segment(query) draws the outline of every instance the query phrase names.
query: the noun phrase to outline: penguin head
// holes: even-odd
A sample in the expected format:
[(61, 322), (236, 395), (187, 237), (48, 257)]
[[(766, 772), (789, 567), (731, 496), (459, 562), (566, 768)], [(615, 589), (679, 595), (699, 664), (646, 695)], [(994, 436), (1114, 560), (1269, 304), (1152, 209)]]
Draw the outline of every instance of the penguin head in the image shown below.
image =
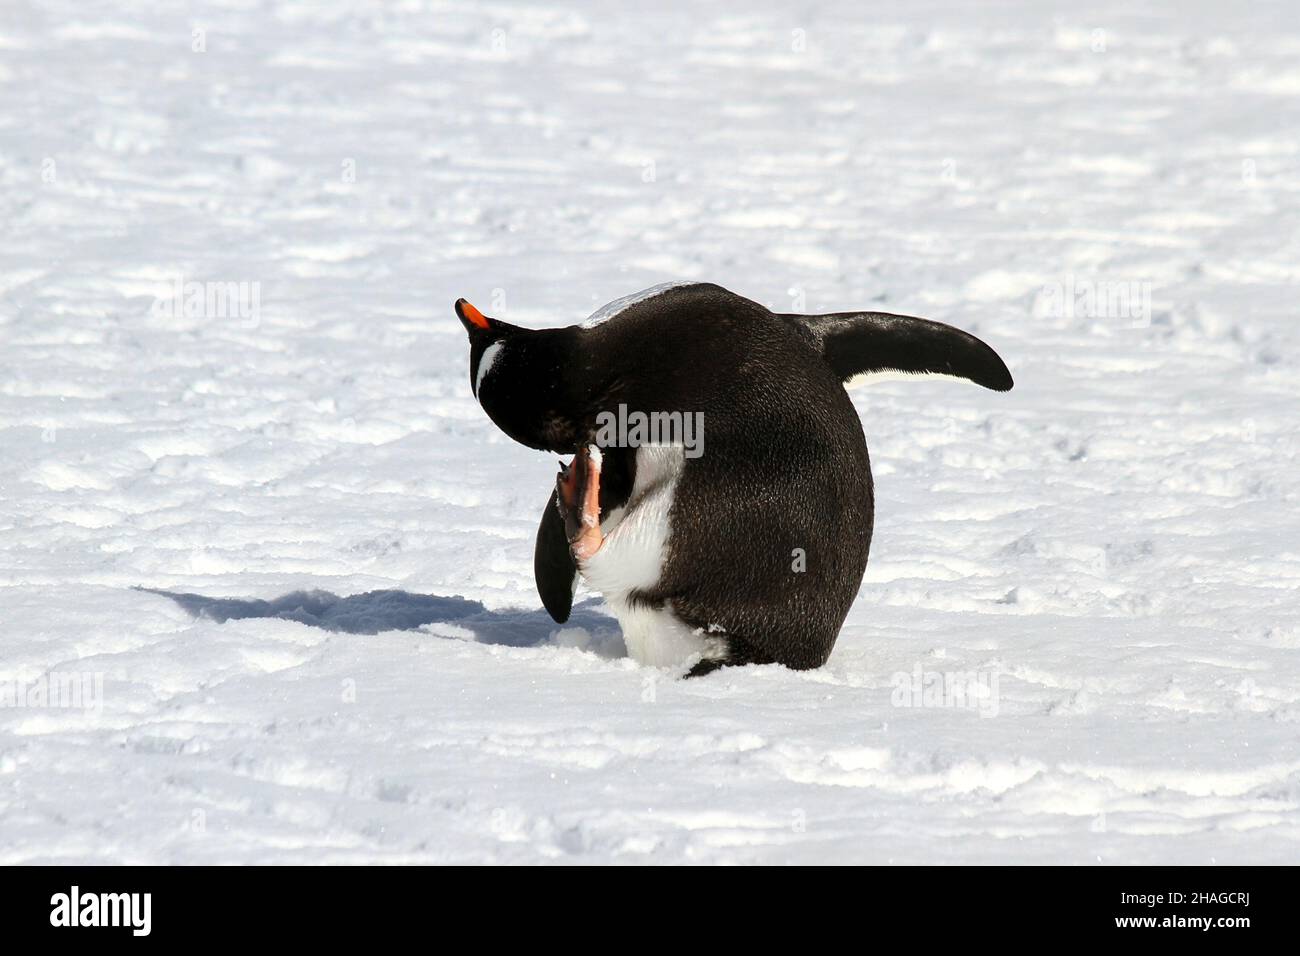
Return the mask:
[(585, 438), (581, 398), (574, 395), (566, 371), (576, 329), (529, 330), (487, 316), (463, 298), (456, 301), (455, 310), (469, 336), (470, 352), (469, 375), (472, 392), (491, 420), (512, 439), (533, 448), (571, 454)]

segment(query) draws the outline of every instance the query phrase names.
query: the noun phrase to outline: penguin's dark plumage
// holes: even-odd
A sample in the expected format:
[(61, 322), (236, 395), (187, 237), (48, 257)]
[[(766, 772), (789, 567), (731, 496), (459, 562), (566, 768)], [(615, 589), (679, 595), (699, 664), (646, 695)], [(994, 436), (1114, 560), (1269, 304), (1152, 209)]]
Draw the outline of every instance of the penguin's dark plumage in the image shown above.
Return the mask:
[[(873, 489), (866, 442), (844, 383), (877, 372), (950, 375), (1002, 392), (1013, 387), (1010, 373), (995, 352), (977, 338), (939, 322), (874, 312), (806, 316), (777, 313), (711, 283), (662, 286), (610, 304), (581, 326), (530, 331), (487, 317), (462, 299), (455, 308), (471, 339), (470, 381), (486, 414), (509, 436), (530, 447), (572, 455), (543, 511), (535, 546), (535, 573), (542, 602), (555, 621), (567, 620), (578, 577), (603, 594), (620, 621), (631, 657), (659, 667), (693, 663), (692, 675), (730, 664), (775, 662), (794, 668), (815, 668), (826, 661), (865, 571), (873, 526)], [(702, 452), (689, 458), (680, 444), (624, 446), (597, 442), (599, 417), (619, 409), (646, 416), (702, 414)]]
[(965, 379), (995, 391), (1009, 391), (1013, 385), (1012, 377), (1000, 357), (987, 345), (972, 335), (938, 322), (887, 313), (862, 312), (819, 315), (781, 314), (781, 318), (795, 325), (808, 335), (814, 348), (846, 384), (858, 377), (885, 372), (945, 376)]

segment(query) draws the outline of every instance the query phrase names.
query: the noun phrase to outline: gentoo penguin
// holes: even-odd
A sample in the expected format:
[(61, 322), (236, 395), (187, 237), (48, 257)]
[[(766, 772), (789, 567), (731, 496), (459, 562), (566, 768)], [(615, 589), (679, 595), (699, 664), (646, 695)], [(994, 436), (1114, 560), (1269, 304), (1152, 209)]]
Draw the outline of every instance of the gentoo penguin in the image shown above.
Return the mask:
[[(630, 656), (645, 665), (686, 669), (695, 677), (725, 665), (777, 663), (801, 670), (826, 662), (865, 572), (873, 527), (873, 484), (863, 429), (844, 386), (875, 372), (952, 375), (1000, 392), (1012, 388), (1012, 376), (994, 350), (970, 334), (937, 322), (887, 313), (781, 314), (711, 283), (663, 285), (610, 303), (581, 325), (532, 331), (486, 316), (462, 298), (454, 306), (470, 338), (470, 388), (486, 413), (509, 437), (531, 448), (575, 456), (561, 471), (542, 511), (533, 560), (541, 602), (557, 622), (567, 621), (579, 576), (604, 598), (619, 620)], [(616, 411), (621, 421), (702, 423), (701, 442), (611, 440), (608, 425)]]

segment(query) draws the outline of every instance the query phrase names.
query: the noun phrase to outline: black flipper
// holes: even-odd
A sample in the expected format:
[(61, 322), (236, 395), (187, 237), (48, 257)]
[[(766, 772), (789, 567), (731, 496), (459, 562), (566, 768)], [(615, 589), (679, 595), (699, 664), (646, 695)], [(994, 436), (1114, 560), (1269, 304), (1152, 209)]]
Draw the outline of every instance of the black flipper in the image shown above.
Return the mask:
[(556, 623), (565, 623), (570, 615), (578, 571), (570, 551), (564, 519), (556, 505), (555, 494), (553, 490), (547, 500), (538, 530), (535, 547), (534, 564), (536, 586), (544, 606)]
[(959, 377), (996, 391), (1007, 391), (1013, 387), (1013, 379), (1005, 364), (992, 348), (974, 336), (946, 324), (918, 318), (879, 312), (858, 312), (817, 315), (785, 314), (781, 317), (809, 336), (815, 347), (843, 382), (873, 372), (897, 371), (914, 374), (937, 374)]

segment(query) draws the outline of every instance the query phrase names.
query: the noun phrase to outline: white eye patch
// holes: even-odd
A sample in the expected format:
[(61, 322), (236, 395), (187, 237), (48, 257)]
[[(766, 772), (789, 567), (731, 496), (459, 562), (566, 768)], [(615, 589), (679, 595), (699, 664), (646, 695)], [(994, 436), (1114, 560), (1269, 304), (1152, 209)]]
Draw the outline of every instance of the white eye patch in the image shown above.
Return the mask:
[(474, 385), (474, 393), (477, 398), (481, 386), (488, 373), (497, 360), (504, 343), (497, 340), (487, 347), (481, 355), (476, 373)]

